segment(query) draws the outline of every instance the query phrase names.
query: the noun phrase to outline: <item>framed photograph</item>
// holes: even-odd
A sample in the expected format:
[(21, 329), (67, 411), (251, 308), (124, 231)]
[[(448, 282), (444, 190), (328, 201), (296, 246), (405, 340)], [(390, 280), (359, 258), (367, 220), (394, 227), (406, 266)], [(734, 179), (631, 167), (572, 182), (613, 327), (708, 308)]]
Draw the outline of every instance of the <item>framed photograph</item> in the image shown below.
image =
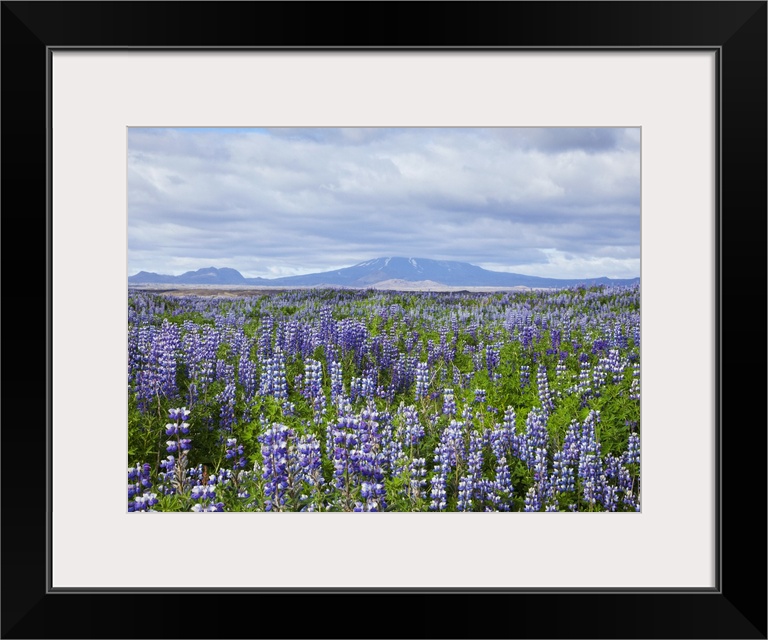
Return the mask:
[[(751, 366), (765, 354), (766, 80), (766, 2), (345, 4), (344, 14), (381, 25), (352, 42), (346, 32), (308, 30), (337, 11), (325, 3), (2, 3), (4, 195), (8, 238), (45, 238), (45, 258), (6, 251), (6, 323), (44, 354), (33, 359), (9, 348), (3, 456), (3, 637), (132, 637), (163, 626), (170, 605), (191, 612), (173, 627), (183, 637), (232, 637), (248, 618), (227, 629), (226, 612), (256, 607), (259, 623), (301, 610), (290, 628), (269, 625), (259, 635), (314, 637), (336, 602), (417, 604), (422, 627), (405, 634), (448, 636), (766, 638), (765, 544), (765, 520), (758, 503), (765, 480), (765, 428), (752, 397), (765, 391)], [(602, 323), (585, 348), (586, 333), (562, 334), (553, 293), (560, 282), (575, 296), (594, 295)], [(206, 336), (212, 326), (220, 353), (163, 378), (162, 341)], [(494, 325), (456, 329), (458, 356), (417, 335), (448, 323), (457, 301)], [(379, 373), (365, 367), (355, 342), (337, 336), (353, 319), (376, 339), (371, 349), (403, 351)], [(403, 636), (402, 619), (392, 607), (375, 615), (377, 635)], [(301, 346), (302, 319), (325, 313), (329, 326)], [(27, 309), (40, 295), (21, 274), (31, 267), (46, 291), (44, 310)], [(346, 324), (322, 306), (330, 291), (345, 298)], [(88, 614), (94, 606), (132, 624), (106, 628)], [(452, 464), (449, 432), (457, 423), (477, 425), (464, 431)], [(548, 326), (514, 321), (535, 305)], [(241, 287), (279, 288), (250, 302)], [(491, 608), (451, 615), (453, 601)], [(167, 336), (141, 322), (166, 316)], [(527, 403), (536, 408), (512, 418), (503, 409)], [(755, 580), (740, 580), (742, 566), (754, 567)], [(331, 635), (367, 635), (354, 625)], [(580, 367), (589, 378), (588, 392), (577, 385)], [(422, 23), (416, 8), (440, 14)], [(210, 298), (210, 281), (228, 298)], [(205, 615), (188, 606), (204, 597)], [(157, 297), (173, 285), (180, 297)]]

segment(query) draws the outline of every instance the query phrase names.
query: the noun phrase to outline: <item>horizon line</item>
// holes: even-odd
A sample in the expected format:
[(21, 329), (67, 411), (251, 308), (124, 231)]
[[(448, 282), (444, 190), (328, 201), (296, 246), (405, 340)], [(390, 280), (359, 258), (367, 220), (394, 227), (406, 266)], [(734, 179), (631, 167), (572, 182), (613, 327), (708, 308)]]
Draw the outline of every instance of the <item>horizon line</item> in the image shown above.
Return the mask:
[(399, 259), (411, 261), (423, 260), (424, 261), (462, 264), (469, 265), (490, 273), (505, 275), (513, 275), (546, 280), (592, 280), (604, 278), (611, 280), (629, 280), (640, 279), (640, 275), (626, 276), (609, 276), (605, 275), (589, 276), (550, 276), (532, 275), (518, 272), (506, 271), (498, 271), (481, 267), (473, 263), (457, 260), (439, 259), (397, 256), (382, 256), (361, 261), (348, 266), (326, 269), (297, 274), (265, 277), (261, 276), (245, 276), (239, 269), (232, 267), (217, 267), (212, 265), (195, 269), (187, 269), (177, 274), (157, 271), (148, 271), (140, 268), (136, 273), (127, 276), (130, 278), (143, 273), (161, 276), (176, 277), (208, 270), (220, 271), (225, 270), (233, 271), (245, 279), (258, 279), (268, 281), (290, 278), (297, 278), (325, 273), (330, 273), (344, 269), (348, 269), (374, 262), (380, 260), (388, 260)]

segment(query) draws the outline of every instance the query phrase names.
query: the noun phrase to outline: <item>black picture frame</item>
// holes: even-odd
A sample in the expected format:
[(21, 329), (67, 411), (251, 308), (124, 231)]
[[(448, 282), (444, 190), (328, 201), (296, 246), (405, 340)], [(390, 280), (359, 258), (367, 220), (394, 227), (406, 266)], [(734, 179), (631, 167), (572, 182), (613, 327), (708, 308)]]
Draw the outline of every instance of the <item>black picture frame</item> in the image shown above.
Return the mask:
[[(766, 2), (575, 2), (404, 3), (184, 2), (2, 2), (2, 196), (7, 251), (3, 254), (6, 353), (2, 447), (2, 638), (299, 637), (766, 638), (765, 392), (766, 316)], [(717, 281), (717, 424), (720, 465), (716, 470), (718, 565), (715, 590), (695, 593), (668, 591), (539, 593), (382, 591), (160, 593), (122, 590), (82, 593), (50, 591), (50, 486), (40, 470), (44, 457), (51, 465), (51, 273), (48, 67), (50, 51), (57, 47), (104, 48), (272, 47), (277, 48), (574, 48), (710, 48), (717, 52), (720, 84)], [(155, 558), (136, 556), (138, 571), (158, 571), (166, 551), (158, 540)], [(73, 509), (93, 509), (78, 487), (72, 488)], [(679, 501), (696, 486), (673, 488)], [(97, 470), (83, 469), (84, 484)]]

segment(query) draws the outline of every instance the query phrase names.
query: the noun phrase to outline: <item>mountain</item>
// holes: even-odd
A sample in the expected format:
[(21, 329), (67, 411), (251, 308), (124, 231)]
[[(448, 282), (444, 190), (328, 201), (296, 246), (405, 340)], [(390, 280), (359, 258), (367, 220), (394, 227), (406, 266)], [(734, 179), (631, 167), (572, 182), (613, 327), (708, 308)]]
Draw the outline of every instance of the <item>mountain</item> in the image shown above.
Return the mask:
[(187, 272), (179, 276), (167, 276), (143, 271), (128, 278), (129, 284), (223, 284), (273, 286), (308, 287), (321, 285), (365, 288), (385, 281), (396, 280), (411, 282), (429, 281), (443, 285), (464, 287), (468, 286), (552, 288), (578, 285), (607, 284), (618, 285), (638, 283), (640, 278), (626, 279), (610, 279), (605, 277), (584, 279), (556, 279), (487, 270), (465, 262), (433, 260), (420, 258), (387, 257), (370, 260), (338, 270), (295, 276), (270, 279), (258, 278), (244, 278), (238, 271), (229, 268), (217, 269), (213, 267)]
[(152, 272), (140, 271), (140, 272), (128, 278), (128, 283), (155, 284), (163, 284), (171, 281), (175, 281), (176, 276), (168, 276), (159, 274)]
[(261, 278), (244, 278), (240, 272), (231, 268), (221, 268), (210, 267), (193, 271), (189, 271), (177, 276), (166, 275), (142, 271), (128, 278), (129, 284), (183, 284), (202, 285), (206, 284), (213, 285), (237, 285), (260, 284), (269, 285), (272, 281)]

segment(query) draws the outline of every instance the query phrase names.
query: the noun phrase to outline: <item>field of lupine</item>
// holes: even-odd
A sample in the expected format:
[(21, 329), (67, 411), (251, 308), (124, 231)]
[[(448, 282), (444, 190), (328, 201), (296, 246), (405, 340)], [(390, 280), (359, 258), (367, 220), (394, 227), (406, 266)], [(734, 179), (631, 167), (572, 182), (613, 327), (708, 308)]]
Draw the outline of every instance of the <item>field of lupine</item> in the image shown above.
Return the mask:
[(322, 289), (277, 292), (238, 298), (175, 297), (129, 290), (128, 347), (128, 511), (359, 511), (433, 512), (438, 511), (640, 511), (640, 329), (639, 286), (578, 288), (508, 293), (415, 293)]

